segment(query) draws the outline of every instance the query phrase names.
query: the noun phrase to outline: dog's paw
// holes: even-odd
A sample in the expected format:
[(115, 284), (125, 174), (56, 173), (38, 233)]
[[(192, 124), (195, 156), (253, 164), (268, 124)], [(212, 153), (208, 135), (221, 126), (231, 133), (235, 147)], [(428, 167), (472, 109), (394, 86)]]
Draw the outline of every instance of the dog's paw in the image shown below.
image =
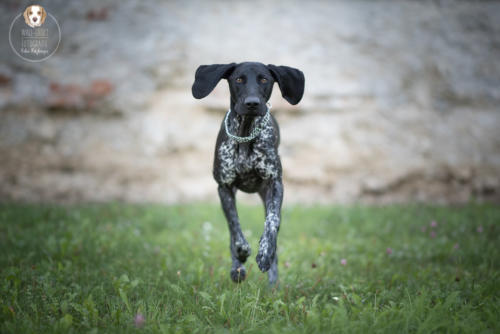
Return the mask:
[(240, 264), (239, 266), (233, 266), (230, 272), (231, 279), (236, 283), (240, 283), (245, 280), (246, 276), (246, 270), (244, 266)]
[(256, 259), (259, 269), (263, 272), (267, 272), (270, 268), (275, 255), (276, 248), (275, 243), (269, 241), (265, 239), (261, 238), (259, 247), (259, 251), (257, 255)]
[(243, 263), (247, 260), (251, 253), (251, 249), (247, 241), (245, 240), (241, 240), (243, 241), (236, 241), (234, 247), (235, 245), (236, 256), (239, 261)]

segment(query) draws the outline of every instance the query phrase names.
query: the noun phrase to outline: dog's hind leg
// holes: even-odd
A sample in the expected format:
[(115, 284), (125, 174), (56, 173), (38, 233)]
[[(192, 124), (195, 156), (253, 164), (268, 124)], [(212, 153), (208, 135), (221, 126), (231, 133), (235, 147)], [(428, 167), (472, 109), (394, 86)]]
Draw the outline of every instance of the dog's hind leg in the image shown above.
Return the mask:
[(230, 274), (233, 281), (236, 282), (242, 282), (246, 277), (246, 270), (243, 264), (251, 253), (250, 247), (241, 230), (239, 220), (236, 209), (235, 196), (235, 190), (227, 186), (219, 185), (218, 189), (219, 195), (224, 213), (227, 220), (230, 234), (230, 247), (232, 262), (232, 266)]
[(277, 256), (276, 252), (277, 246), (277, 239), (281, 218), (281, 210), (283, 195), (283, 187), (281, 179), (272, 179), (269, 183), (263, 190), (259, 192), (259, 193), (265, 204), (266, 214), (265, 228), (260, 240), (259, 247), (259, 251), (256, 258), (259, 269), (263, 272), (268, 271), (268, 275), (269, 283), (272, 285), (276, 283), (278, 277)]

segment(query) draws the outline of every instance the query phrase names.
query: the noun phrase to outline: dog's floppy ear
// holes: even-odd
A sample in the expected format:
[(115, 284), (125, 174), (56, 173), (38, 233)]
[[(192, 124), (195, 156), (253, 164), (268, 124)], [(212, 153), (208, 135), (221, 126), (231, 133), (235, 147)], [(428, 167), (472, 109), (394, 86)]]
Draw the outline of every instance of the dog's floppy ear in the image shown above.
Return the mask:
[(46, 10), (42, 7), (41, 6), (42, 14), (42, 15), (40, 23), (43, 24), (45, 20), (47, 15)]
[(31, 6), (28, 6), (25, 10), (23, 14), (23, 16), (25, 20), (26, 24), (30, 24), (28, 16), (28, 12)]
[(203, 65), (199, 66), (195, 74), (195, 80), (192, 87), (192, 93), (195, 98), (200, 99), (205, 97), (214, 89), (218, 82), (222, 79), (227, 79), (236, 66), (236, 63), (231, 63), (229, 64), (223, 64)]
[(283, 98), (287, 100), (290, 104), (294, 105), (300, 102), (304, 92), (304, 88), (305, 82), (304, 74), (299, 70), (291, 67), (285, 66), (277, 66), (270, 64), (267, 66), (274, 78), (278, 83), (279, 86), (282, 93)]

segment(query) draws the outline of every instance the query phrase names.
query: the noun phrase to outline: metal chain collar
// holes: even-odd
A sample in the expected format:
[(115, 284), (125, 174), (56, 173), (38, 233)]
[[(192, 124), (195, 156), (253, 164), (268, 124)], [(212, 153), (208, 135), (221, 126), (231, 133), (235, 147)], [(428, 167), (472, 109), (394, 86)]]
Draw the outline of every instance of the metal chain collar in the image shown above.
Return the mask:
[(251, 132), (249, 136), (245, 137), (241, 137), (234, 135), (229, 132), (228, 122), (228, 118), (231, 112), (230, 108), (226, 114), (224, 121), (225, 126), (225, 130), (228, 137), (235, 140), (236, 142), (241, 143), (249, 142), (257, 137), (263, 129), (265, 124), (269, 121), (270, 117), (271, 102), (267, 102), (266, 105), (267, 106), (267, 110), (266, 114), (262, 117), (261, 122), (254, 127)]

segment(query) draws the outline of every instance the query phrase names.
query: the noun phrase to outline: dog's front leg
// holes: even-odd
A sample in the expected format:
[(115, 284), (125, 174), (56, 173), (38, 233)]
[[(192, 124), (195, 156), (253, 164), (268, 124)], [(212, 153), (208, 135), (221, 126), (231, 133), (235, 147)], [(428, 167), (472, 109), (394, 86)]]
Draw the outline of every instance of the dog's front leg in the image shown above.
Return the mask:
[(251, 253), (251, 249), (242, 232), (241, 229), (235, 203), (235, 191), (231, 188), (229, 186), (219, 185), (218, 189), (219, 195), (224, 213), (227, 220), (230, 233), (230, 248), (232, 260), (232, 266), (230, 274), (233, 281), (236, 282), (242, 282), (246, 277), (246, 270), (243, 264)]
[(266, 211), (266, 215), (265, 228), (260, 240), (259, 247), (259, 251), (256, 258), (259, 267), (262, 272), (268, 271), (268, 278), (271, 285), (276, 283), (278, 278), (277, 255), (276, 251), (277, 247), (277, 239), (281, 218), (281, 210), (283, 195), (283, 187), (281, 178), (276, 178), (269, 181), (265, 188), (260, 193), (265, 205)]

